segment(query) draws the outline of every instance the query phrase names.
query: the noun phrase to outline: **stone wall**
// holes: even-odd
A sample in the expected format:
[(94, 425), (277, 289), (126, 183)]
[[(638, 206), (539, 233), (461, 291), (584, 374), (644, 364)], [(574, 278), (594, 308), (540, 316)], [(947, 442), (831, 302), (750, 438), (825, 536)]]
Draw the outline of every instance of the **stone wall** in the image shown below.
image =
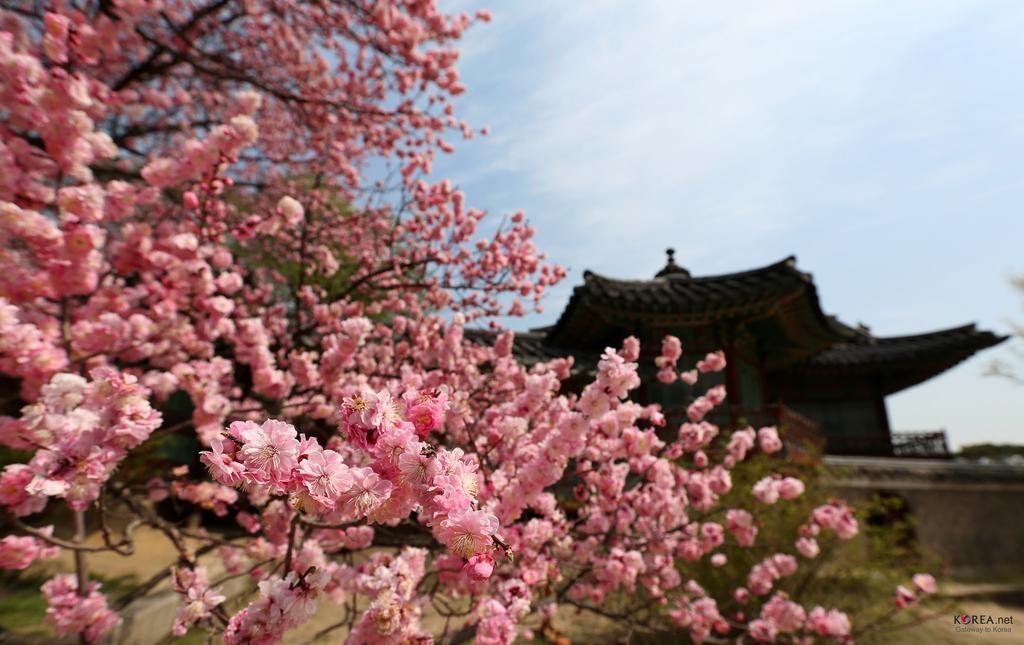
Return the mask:
[(952, 574), (961, 576), (1010, 577), (1024, 572), (1024, 468), (1003, 465), (893, 458), (826, 457), (825, 461), (833, 476), (832, 486), (849, 499), (881, 493), (897, 494), (905, 500), (915, 521), (917, 537), (923, 546), (941, 556)]

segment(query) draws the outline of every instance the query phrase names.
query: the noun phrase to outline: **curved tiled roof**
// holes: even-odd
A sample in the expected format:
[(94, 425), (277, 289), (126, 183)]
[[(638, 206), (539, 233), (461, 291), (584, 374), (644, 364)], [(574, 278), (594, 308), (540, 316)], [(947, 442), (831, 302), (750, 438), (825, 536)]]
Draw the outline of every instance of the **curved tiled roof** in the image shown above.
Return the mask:
[(689, 271), (683, 267), (679, 266), (674, 260), (675, 250), (671, 248), (666, 250), (667, 258), (666, 266), (654, 275), (657, 278), (669, 275), (681, 275), (688, 278), (690, 277)]
[(584, 284), (574, 289), (572, 299), (579, 299), (594, 304), (641, 307), (646, 311), (662, 313), (671, 312), (689, 312), (697, 308), (703, 310), (742, 305), (801, 289), (813, 284), (810, 275), (796, 269), (796, 258), (791, 256), (781, 261), (759, 269), (713, 276), (692, 277), (687, 273), (668, 273), (649, 280), (624, 280), (607, 277), (588, 271), (584, 272)]
[(823, 313), (811, 275), (796, 268), (796, 257), (790, 256), (780, 261), (760, 268), (722, 275), (691, 277), (688, 272), (664, 272), (650, 280), (620, 280), (585, 271), (583, 284), (575, 288), (564, 311), (548, 333), (549, 342), (573, 347), (602, 324), (631, 327), (642, 321), (671, 320), (685, 325), (727, 318), (762, 319), (788, 312), (801, 326), (800, 335), (808, 345), (808, 352), (813, 352), (849, 338), (851, 330)]
[(850, 326), (823, 312), (811, 275), (798, 269), (795, 256), (753, 270), (695, 278), (675, 263), (670, 251), (667, 264), (654, 278), (645, 280), (621, 280), (585, 271), (583, 284), (576, 287), (557, 322), (553, 326), (515, 335), (515, 353), (528, 364), (574, 354), (579, 368), (594, 361), (606, 344), (617, 345), (626, 335), (663, 333), (663, 329), (733, 322), (744, 324), (759, 338), (770, 339), (761, 346), (764, 369), (809, 374), (851, 372), (872, 375), (886, 394), (909, 387), (956, 365), (974, 353), (1002, 342), (1005, 337), (977, 329), (973, 324), (916, 335), (887, 337), (874, 337), (864, 325)]
[(644, 330), (738, 322), (749, 322), (760, 329), (759, 333), (777, 339), (768, 346), (768, 362), (777, 367), (804, 359), (837, 343), (846, 341), (859, 333), (823, 313), (811, 275), (797, 268), (797, 257), (791, 256), (766, 266), (739, 272), (692, 277), (686, 270), (666, 271), (675, 266), (671, 258), (668, 266), (651, 279), (616, 279), (585, 270), (583, 284), (574, 289), (564, 310), (548, 333), (548, 342), (559, 346), (594, 350)]
[(530, 364), (570, 356), (573, 352), (560, 348), (551, 346), (545, 342), (546, 334), (539, 332), (515, 332), (513, 350), (516, 356), (526, 364)]
[(897, 362), (944, 358), (961, 352), (965, 357), (977, 351), (996, 345), (1007, 338), (987, 331), (977, 330), (975, 323), (952, 328), (914, 335), (886, 337), (860, 336), (848, 342), (838, 344), (814, 356), (804, 364), (810, 367), (866, 367)]
[(974, 324), (963, 326), (916, 335), (885, 337), (863, 336), (831, 347), (790, 368), (793, 372), (809, 374), (830, 374), (853, 373), (872, 374), (884, 394), (891, 394), (922, 382), (960, 363), (979, 351), (1001, 343), (1008, 337), (978, 330)]

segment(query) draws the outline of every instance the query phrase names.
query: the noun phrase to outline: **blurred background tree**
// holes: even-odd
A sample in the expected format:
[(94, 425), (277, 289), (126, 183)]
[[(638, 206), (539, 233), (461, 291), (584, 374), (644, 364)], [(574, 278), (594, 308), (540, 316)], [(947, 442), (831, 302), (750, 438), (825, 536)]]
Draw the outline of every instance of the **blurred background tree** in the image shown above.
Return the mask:
[[(1009, 379), (1019, 384), (1024, 384), (1024, 350), (1020, 345), (1019, 341), (1024, 338), (1024, 328), (1020, 324), (1010, 322), (1013, 335), (1017, 337), (1018, 343), (1010, 343), (1007, 350), (1011, 356), (1010, 360), (997, 359), (990, 364), (986, 371), (987, 375)], [(1013, 287), (1024, 297), (1024, 274), (1012, 277), (1010, 281)]]

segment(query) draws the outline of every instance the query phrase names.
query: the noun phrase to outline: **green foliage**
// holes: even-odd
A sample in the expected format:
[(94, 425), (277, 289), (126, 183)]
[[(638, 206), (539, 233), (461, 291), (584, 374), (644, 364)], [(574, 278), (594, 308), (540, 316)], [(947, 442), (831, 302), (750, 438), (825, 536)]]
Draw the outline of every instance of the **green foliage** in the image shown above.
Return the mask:
[(52, 631), (42, 622), (47, 607), (46, 602), (39, 590), (46, 578), (39, 575), (30, 575), (4, 571), (0, 577), (0, 641), (5, 640), (3, 634), (12, 633), (22, 636), (52, 636)]
[[(751, 566), (776, 553), (786, 553), (796, 556), (801, 566), (793, 576), (779, 580), (772, 592), (781, 591), (803, 604), (813, 597), (815, 604), (838, 609), (856, 617), (853, 629), (884, 620), (891, 613), (896, 585), (908, 583), (912, 574), (924, 571), (939, 573), (940, 561), (926, 553), (916, 538), (913, 519), (904, 500), (896, 495), (878, 494), (871, 497), (847, 500), (855, 508), (860, 528), (859, 536), (844, 542), (825, 530), (817, 538), (822, 551), (816, 559), (809, 560), (799, 555), (794, 546), (799, 527), (808, 521), (812, 510), (836, 497), (828, 482), (835, 477), (818, 459), (790, 460), (758, 454), (733, 471), (733, 489), (711, 513), (701, 516), (695, 512), (691, 516), (695, 521), (725, 523), (725, 510), (732, 508), (748, 509), (760, 522), (760, 530), (754, 548), (739, 548), (730, 535), (720, 551), (728, 556), (728, 562), (720, 568), (713, 567), (706, 556), (697, 562), (676, 561), (684, 582), (691, 579), (700, 581), (711, 597), (719, 598), (719, 611), (728, 618), (742, 611), (748, 618), (759, 613), (761, 604), (772, 596), (754, 596), (743, 606), (732, 600), (732, 590), (745, 585)], [(796, 500), (782, 500), (771, 506), (760, 504), (749, 493), (755, 482), (774, 473), (797, 477), (806, 482), (806, 493)], [(649, 643), (690, 642), (688, 632), (674, 627), (664, 618), (654, 618), (656, 625), (648, 622), (646, 631), (634, 634), (634, 642)], [(639, 594), (610, 599), (610, 606), (625, 610), (645, 604)]]
[[(0, 571), (0, 642), (53, 642), (54, 633), (43, 621), (47, 607), (46, 600), (40, 592), (41, 587), (53, 574), (47, 571), (47, 565), (31, 567), (24, 571)], [(94, 573), (91, 578), (99, 581), (110, 602), (115, 603), (138, 583), (135, 577), (130, 575), (109, 577)], [(7, 640), (12, 634), (17, 637)]]
[(32, 453), (27, 451), (22, 451), (0, 445), (0, 469), (11, 464), (21, 464), (25, 463), (31, 459)]
[(888, 493), (876, 493), (869, 503), (865, 504), (862, 513), (863, 520), (862, 527), (863, 536), (870, 544), (871, 553), (885, 557), (890, 564), (904, 565), (900, 568), (909, 569), (919, 564), (923, 557), (920, 546), (916, 539), (915, 524), (906, 501), (899, 495)]
[[(232, 252), (247, 265), (254, 269), (264, 269), (278, 275), (283, 280), (282, 288), (293, 294), (304, 285), (319, 287), (325, 292), (327, 301), (333, 301), (347, 294), (352, 284), (354, 275), (361, 267), (359, 261), (351, 258), (347, 249), (343, 248), (329, 236), (314, 233), (321, 230), (321, 222), (328, 221), (335, 223), (352, 219), (352, 206), (339, 195), (324, 197), (324, 189), (314, 177), (301, 177), (293, 180), (295, 196), (301, 203), (303, 193), (316, 189), (325, 205), (315, 208), (306, 207), (305, 220), (296, 236), (299, 240), (299, 247), (296, 253), (285, 253), (277, 240), (264, 236), (231, 245)], [(337, 260), (339, 267), (333, 274), (311, 273), (310, 269), (317, 265), (308, 258), (315, 245), (327, 248)], [(254, 203), (245, 193), (236, 191), (228, 198), (241, 212), (253, 211)], [(323, 218), (323, 211), (330, 211), (330, 218)]]
[(967, 459), (974, 460), (985, 458), (996, 460), (1001, 460), (1013, 456), (1019, 456), (1024, 457), (1024, 445), (1014, 444), (977, 443), (963, 446), (957, 454), (957, 456)]

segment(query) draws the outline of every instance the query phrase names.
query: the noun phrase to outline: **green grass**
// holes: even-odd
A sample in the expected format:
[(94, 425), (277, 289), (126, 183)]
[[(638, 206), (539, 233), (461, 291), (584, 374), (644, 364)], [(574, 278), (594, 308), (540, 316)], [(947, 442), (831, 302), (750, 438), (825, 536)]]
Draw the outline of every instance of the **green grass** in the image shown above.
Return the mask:
[(42, 622), (47, 606), (39, 588), (46, 578), (26, 575), (17, 576), (5, 575), (0, 580), (0, 627), (4, 631), (26, 636), (52, 636), (53, 632)]
[[(0, 576), (0, 633), (6, 632), (23, 636), (54, 636), (53, 631), (43, 622), (47, 606), (40, 587), (50, 578), (41, 571), (30, 570), (21, 572), (6, 572)], [(110, 578), (95, 574), (92, 578), (102, 583), (102, 590), (111, 602), (115, 602), (135, 586), (135, 577), (128, 575)], [(205, 635), (202, 639), (193, 641), (182, 638), (181, 643), (205, 642)]]
[[(0, 642), (4, 642), (4, 635), (12, 635), (28, 639), (51, 639), (55, 637), (54, 632), (43, 622), (47, 605), (40, 588), (50, 576), (43, 571), (31, 569), (23, 572), (0, 572)], [(102, 583), (102, 590), (112, 604), (116, 602), (135, 587), (137, 581), (133, 575), (110, 577), (93, 574), (92, 578)], [(203, 645), (209, 642), (209, 635), (201, 629), (192, 629), (183, 637), (170, 639), (166, 642), (176, 645)], [(171, 625), (166, 625), (168, 632)]]

